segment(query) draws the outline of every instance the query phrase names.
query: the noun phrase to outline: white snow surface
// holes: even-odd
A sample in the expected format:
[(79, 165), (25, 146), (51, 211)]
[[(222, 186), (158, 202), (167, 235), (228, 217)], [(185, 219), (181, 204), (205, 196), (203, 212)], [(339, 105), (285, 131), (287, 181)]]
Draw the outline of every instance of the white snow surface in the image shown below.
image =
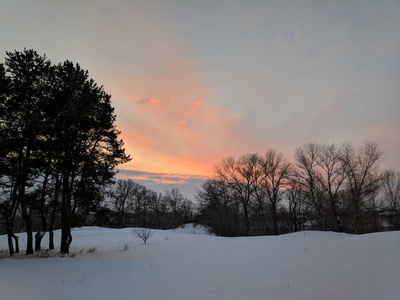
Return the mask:
[[(0, 299), (18, 300), (75, 299), (122, 299), (153, 300), (158, 299), (189, 300), (204, 299), (221, 300), (316, 299), (400, 299), (400, 231), (359, 235), (353, 235), (328, 232), (301, 232), (277, 236), (227, 238), (208, 235), (203, 229), (195, 229), (189, 224), (182, 228), (164, 231), (155, 229), (155, 235), (145, 244), (139, 239), (133, 237), (130, 229), (111, 229), (95, 227), (74, 228), (71, 253), (76, 253), (74, 257), (59, 257), (55, 252), (48, 258), (38, 258), (39, 255), (18, 255), (11, 259), (5, 258), (0, 260)], [(6, 236), (0, 236), (0, 250), (7, 247)], [(25, 247), (26, 234), (20, 235), (21, 249)], [(60, 231), (55, 232), (55, 242), (59, 243)], [(98, 247), (94, 253), (87, 253), (87, 248)], [(47, 245), (47, 233), (41, 244)], [(126, 245), (130, 248), (123, 252)]]

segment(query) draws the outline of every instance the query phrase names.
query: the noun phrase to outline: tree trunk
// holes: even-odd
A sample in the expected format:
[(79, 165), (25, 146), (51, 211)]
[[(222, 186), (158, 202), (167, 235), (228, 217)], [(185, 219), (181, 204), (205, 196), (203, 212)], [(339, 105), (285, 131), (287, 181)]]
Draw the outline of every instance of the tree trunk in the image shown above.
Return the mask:
[(72, 237), (70, 229), (66, 228), (62, 228), (61, 241), (60, 253), (64, 254), (68, 254), (70, 245), (72, 242)]
[(333, 212), (333, 216), (334, 216), (337, 226), (338, 232), (342, 233), (345, 232), (345, 231), (341, 222), (341, 219), (340, 214), (338, 215), (335, 208), (333, 202), (331, 206)]
[(245, 224), (245, 232), (246, 236), (250, 236), (250, 222), (248, 213), (247, 206), (242, 207), (244, 208), (244, 212)]
[(9, 231), (8, 227), (7, 229), (7, 236), (8, 242), (9, 254), (11, 257), (14, 253), (13, 240), (12, 242), (13, 235), (12, 231)]
[[(19, 253), (19, 237), (14, 234), (13, 232), (13, 228), (16, 216), (18, 209), (18, 205), (17, 201), (13, 201), (12, 203), (11, 214), (11, 219), (9, 224), (10, 226), (10, 230), (11, 234), (14, 239), (15, 245), (15, 253)], [(16, 189), (15, 188), (13, 199), (17, 199), (16, 193)]]
[(46, 218), (43, 211), (41, 213), (41, 231), (37, 232), (35, 236), (35, 251), (40, 250), (41, 248), (41, 242), (46, 232), (47, 226)]
[(46, 218), (44, 214), (44, 212), (42, 209), (41, 214), (41, 231), (37, 232), (35, 236), (35, 251), (41, 250), (41, 242), (46, 232), (47, 226)]
[(345, 232), (341, 223), (339, 219), (336, 218), (338, 230), (338, 232), (342, 233)]
[(14, 234), (12, 234), (13, 239), (14, 237), (15, 247), (15, 253), (19, 253), (19, 237)]
[(26, 228), (27, 240), (26, 255), (32, 254), (34, 253), (33, 248), (33, 235), (32, 224), (30, 221), (26, 221)]
[(44, 231), (40, 231), (35, 234), (35, 251), (41, 250), (41, 242), (46, 232)]
[(54, 233), (53, 231), (49, 231), (49, 250), (53, 250), (55, 248), (54, 245)]
[[(11, 256), (15, 253), (19, 253), (19, 246), (18, 239), (19, 237), (14, 234), (13, 231), (13, 226), (14, 218), (13, 216), (11, 220), (7, 215), (6, 221), (7, 233), (8, 246), (9, 250), (9, 255)], [(15, 248), (14, 248), (12, 239), (14, 239), (15, 243)]]
[(35, 251), (41, 250), (41, 242), (46, 232), (47, 228), (47, 224), (45, 212), (45, 202), (46, 192), (48, 180), (50, 169), (50, 164), (49, 162), (46, 172), (45, 177), (43, 183), (40, 201), (40, 207), (39, 205), (40, 210), (41, 226), (41, 231), (36, 233), (35, 238)]
[(61, 218), (65, 220), (63, 221), (61, 227), (61, 240), (60, 253), (65, 254), (69, 253), (69, 247), (72, 241), (72, 239), (70, 229), (70, 225), (68, 220), (67, 222), (65, 218)]
[(354, 233), (358, 234), (362, 233), (360, 232), (359, 219), (359, 210), (358, 203), (356, 203), (356, 212), (355, 212), (353, 228), (354, 228)]
[(63, 179), (62, 199), (61, 216), (61, 241), (60, 252), (63, 254), (69, 254), (69, 247), (72, 241), (71, 228), (70, 222), (71, 212), (71, 193), (69, 179), (69, 172), (65, 172)]
[(26, 255), (32, 254), (34, 253), (33, 248), (33, 232), (31, 216), (30, 212), (28, 213), (27, 205), (25, 197), (25, 184), (22, 184), (20, 188), (20, 193), (19, 198), (20, 196), (21, 212), (22, 216), (25, 222), (26, 232), (27, 236)]
[(272, 209), (272, 218), (274, 233), (274, 235), (278, 235), (279, 234), (278, 229), (277, 221), (276, 208), (276, 204), (274, 203), (273, 202), (271, 207)]
[(60, 189), (60, 180), (57, 172), (56, 177), (55, 192), (54, 197), (52, 211), (50, 223), (49, 228), (49, 250), (53, 250), (55, 248), (54, 243), (54, 232), (53, 232), (55, 224), (55, 220), (57, 212), (57, 208), (58, 200)]

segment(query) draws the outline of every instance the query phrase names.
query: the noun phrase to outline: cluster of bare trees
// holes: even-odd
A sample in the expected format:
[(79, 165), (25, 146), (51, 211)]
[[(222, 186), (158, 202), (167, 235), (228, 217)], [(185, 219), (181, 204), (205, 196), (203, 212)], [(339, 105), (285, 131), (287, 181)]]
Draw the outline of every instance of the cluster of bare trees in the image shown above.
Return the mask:
[(400, 190), (399, 175), (392, 171), (381, 171), (380, 166), (383, 153), (376, 143), (368, 142), (357, 150), (347, 143), (340, 146), (335, 144), (325, 145), (314, 143), (305, 144), (295, 150), (294, 163), (289, 162), (283, 154), (271, 149), (264, 155), (247, 154), (238, 158), (228, 157), (215, 167), (214, 177), (206, 181), (198, 192), (197, 196), (200, 206), (199, 213), (199, 221), (210, 228), (215, 234), (229, 236), (267, 234), (276, 234), (307, 229), (329, 230), (333, 231), (359, 233), (384, 230), (399, 229), (399, 214)]
[(127, 227), (142, 227), (163, 229), (176, 228), (183, 224), (190, 222), (193, 218), (193, 203), (184, 197), (178, 189), (174, 189), (167, 191), (165, 195), (159, 194), (144, 186), (135, 182), (130, 179), (118, 180), (109, 193), (109, 203), (113, 212), (112, 218), (112, 222), (106, 225), (122, 228)]

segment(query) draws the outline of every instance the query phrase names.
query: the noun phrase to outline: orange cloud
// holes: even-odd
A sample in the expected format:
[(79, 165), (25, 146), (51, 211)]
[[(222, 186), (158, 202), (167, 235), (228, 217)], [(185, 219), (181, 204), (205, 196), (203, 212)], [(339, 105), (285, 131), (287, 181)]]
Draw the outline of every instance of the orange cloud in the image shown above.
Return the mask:
[(177, 47), (173, 36), (168, 36), (147, 20), (143, 20), (143, 31), (148, 27), (151, 31), (152, 39), (135, 51), (136, 56), (129, 60), (112, 78), (112, 82), (108, 81), (106, 90), (111, 93), (117, 116), (117, 126), (122, 132), (121, 137), (125, 142), (126, 151), (131, 154), (133, 161), (122, 167), (143, 171), (152, 172), (211, 175), (212, 167), (224, 156), (248, 151), (244, 145), (250, 144), (247, 137), (240, 128), (243, 121), (227, 109), (216, 104), (216, 99), (212, 99), (207, 83), (203, 81), (200, 67), (187, 54), (182, 52), (182, 48)]
[(180, 114), (183, 116), (189, 116), (193, 115), (200, 109), (202, 105), (202, 101), (196, 101), (198, 102), (191, 103), (189, 109), (190, 110), (185, 111), (182, 113)]
[[(192, 102), (177, 97), (171, 102), (168, 96), (162, 99), (158, 97), (157, 107), (152, 106), (150, 100), (146, 101), (144, 106), (142, 101), (132, 101), (130, 110), (135, 113), (131, 120), (130, 125), (125, 123), (122, 129), (122, 137), (128, 146), (134, 159), (126, 167), (141, 171), (169, 173), (173, 172), (192, 175), (196, 174), (211, 175), (213, 166), (223, 157), (229, 154), (237, 154), (245, 151), (245, 145), (249, 144), (246, 135), (240, 130), (241, 120), (234, 115), (230, 115), (229, 110), (220, 107), (205, 101)], [(188, 120), (182, 120), (182, 112), (191, 112), (185, 116)]]
[(201, 106), (202, 102), (200, 101), (198, 101), (191, 104), (192, 107), (196, 107), (197, 108)]
[(158, 104), (159, 102), (159, 100), (157, 99), (150, 99), (148, 102), (148, 103), (153, 104)]

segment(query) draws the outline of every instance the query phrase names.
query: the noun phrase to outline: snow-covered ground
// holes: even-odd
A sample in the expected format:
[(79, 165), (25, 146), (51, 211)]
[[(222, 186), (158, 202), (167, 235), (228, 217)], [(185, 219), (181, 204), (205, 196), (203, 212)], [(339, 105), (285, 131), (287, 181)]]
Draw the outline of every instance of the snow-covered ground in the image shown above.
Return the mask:
[[(375, 233), (360, 236), (327, 232), (302, 232), (274, 237), (223, 238), (208, 235), (201, 229), (194, 233), (191, 224), (182, 229), (156, 232), (146, 245), (131, 235), (130, 229), (110, 229), (94, 227), (77, 228), (73, 230), (72, 252), (77, 254), (73, 257), (59, 257), (55, 253), (48, 258), (27, 257), (23, 255), (0, 260), (0, 299), (41, 299), (133, 299), (142, 300), (169, 299), (173, 300), (220, 299), (308, 299), (400, 299), (400, 232)], [(0, 250), (7, 247), (5, 236), (0, 236)], [(21, 246), (25, 244), (25, 234), (20, 234)], [(96, 249), (95, 253), (87, 253), (89, 248)], [(60, 231), (55, 235), (58, 244)], [(42, 242), (47, 245), (47, 234)]]

